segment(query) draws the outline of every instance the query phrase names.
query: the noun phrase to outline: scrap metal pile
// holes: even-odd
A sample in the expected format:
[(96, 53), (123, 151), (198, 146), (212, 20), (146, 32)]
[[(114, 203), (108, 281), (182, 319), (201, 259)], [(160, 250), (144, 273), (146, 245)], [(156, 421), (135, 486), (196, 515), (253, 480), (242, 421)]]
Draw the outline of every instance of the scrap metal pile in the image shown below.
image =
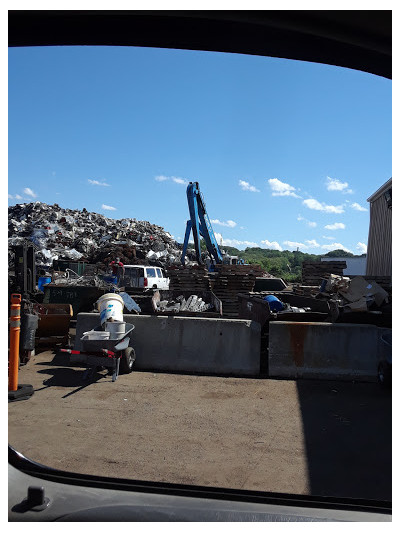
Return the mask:
[[(149, 222), (126, 218), (118, 220), (108, 218), (103, 215), (83, 210), (63, 209), (58, 204), (50, 205), (39, 202), (9, 206), (8, 213), (8, 223), (9, 245), (21, 244), (26, 239), (37, 245), (39, 249), (36, 260), (38, 265), (46, 268), (51, 267), (53, 260), (87, 261), (92, 264), (108, 265), (110, 259), (118, 255), (124, 264), (138, 264), (159, 263), (164, 266), (180, 262), (181, 249), (173, 237), (162, 228)], [(11, 253), (8, 261), (12, 261)]]
[(69, 269), (64, 272), (54, 272), (52, 281), (50, 285), (61, 286), (66, 286), (70, 285), (77, 286), (96, 287), (102, 289), (106, 289), (109, 291), (115, 290), (115, 284), (106, 280), (102, 277), (96, 274), (90, 274), (85, 272), (85, 275), (82, 276), (76, 275), (76, 273)]
[(194, 294), (188, 297), (187, 300), (182, 294), (174, 299), (158, 301), (156, 309), (160, 312), (166, 312), (171, 311), (176, 313), (183, 312), (204, 312), (209, 310), (214, 307), (211, 303), (206, 303), (202, 298)]

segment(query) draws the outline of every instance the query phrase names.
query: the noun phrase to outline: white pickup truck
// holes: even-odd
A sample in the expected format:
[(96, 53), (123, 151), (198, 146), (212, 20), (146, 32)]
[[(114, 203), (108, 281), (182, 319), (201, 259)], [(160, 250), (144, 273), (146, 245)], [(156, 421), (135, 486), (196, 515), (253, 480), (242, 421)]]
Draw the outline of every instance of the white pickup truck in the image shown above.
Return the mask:
[(164, 271), (161, 267), (138, 265), (124, 265), (125, 273), (120, 281), (119, 285), (127, 288), (144, 289), (142, 290), (157, 289), (168, 290), (170, 281), (166, 276)]

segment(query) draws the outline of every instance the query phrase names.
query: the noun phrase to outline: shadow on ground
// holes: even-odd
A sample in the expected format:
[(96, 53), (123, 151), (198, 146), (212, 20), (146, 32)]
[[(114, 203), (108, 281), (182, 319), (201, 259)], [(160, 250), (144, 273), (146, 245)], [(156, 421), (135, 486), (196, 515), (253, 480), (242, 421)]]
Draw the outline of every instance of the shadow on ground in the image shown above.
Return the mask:
[(380, 389), (378, 384), (370, 383), (332, 382), (316, 382), (309, 379), (296, 382), (301, 409), (309, 475), (310, 488), (313, 495), (359, 498), (392, 501), (392, 405), (391, 394)]
[(70, 362), (70, 358), (69, 354), (60, 352), (59, 350), (54, 350), (52, 360), (36, 362), (36, 366), (42, 366), (47, 367), (42, 370), (36, 371), (41, 375), (49, 375), (49, 379), (44, 379), (42, 388), (34, 389), (36, 393), (49, 387), (64, 388), (74, 388), (74, 390), (62, 397), (65, 398), (79, 391), (103, 378), (108, 377), (108, 370), (97, 368), (91, 371), (84, 365), (79, 368), (72, 368)]
[(107, 371), (103, 369), (99, 370), (95, 370), (91, 373), (89, 378), (84, 379), (85, 371), (88, 369), (58, 368), (53, 369), (39, 370), (37, 374), (46, 374), (52, 376), (42, 382), (44, 386), (38, 389), (34, 389), (36, 393), (49, 387), (64, 388), (75, 388), (66, 394), (61, 398), (66, 398), (80, 391), (90, 385), (108, 376)]
[(35, 365), (42, 366), (50, 366), (65, 367), (69, 367), (71, 366), (70, 361), (70, 355), (66, 353), (61, 352), (57, 349), (52, 352), (53, 357), (52, 360), (43, 361), (37, 362), (35, 362)]

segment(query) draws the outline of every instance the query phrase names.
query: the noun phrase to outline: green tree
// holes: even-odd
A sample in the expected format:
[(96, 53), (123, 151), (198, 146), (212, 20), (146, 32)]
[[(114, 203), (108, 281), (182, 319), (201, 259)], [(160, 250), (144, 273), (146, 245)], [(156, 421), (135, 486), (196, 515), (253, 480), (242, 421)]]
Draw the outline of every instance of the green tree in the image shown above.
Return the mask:
[(325, 254), (325, 257), (354, 257), (354, 254), (351, 253), (340, 249), (336, 249)]

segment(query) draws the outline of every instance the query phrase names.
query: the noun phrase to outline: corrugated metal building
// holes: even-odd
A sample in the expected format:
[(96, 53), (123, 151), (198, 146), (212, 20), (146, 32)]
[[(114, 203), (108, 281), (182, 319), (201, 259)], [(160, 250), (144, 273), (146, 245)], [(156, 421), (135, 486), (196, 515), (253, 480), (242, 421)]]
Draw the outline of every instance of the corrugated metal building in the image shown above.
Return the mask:
[(370, 221), (368, 243), (366, 276), (392, 276), (392, 214), (391, 210), (392, 206), (392, 179), (390, 179), (366, 200), (370, 203)]

